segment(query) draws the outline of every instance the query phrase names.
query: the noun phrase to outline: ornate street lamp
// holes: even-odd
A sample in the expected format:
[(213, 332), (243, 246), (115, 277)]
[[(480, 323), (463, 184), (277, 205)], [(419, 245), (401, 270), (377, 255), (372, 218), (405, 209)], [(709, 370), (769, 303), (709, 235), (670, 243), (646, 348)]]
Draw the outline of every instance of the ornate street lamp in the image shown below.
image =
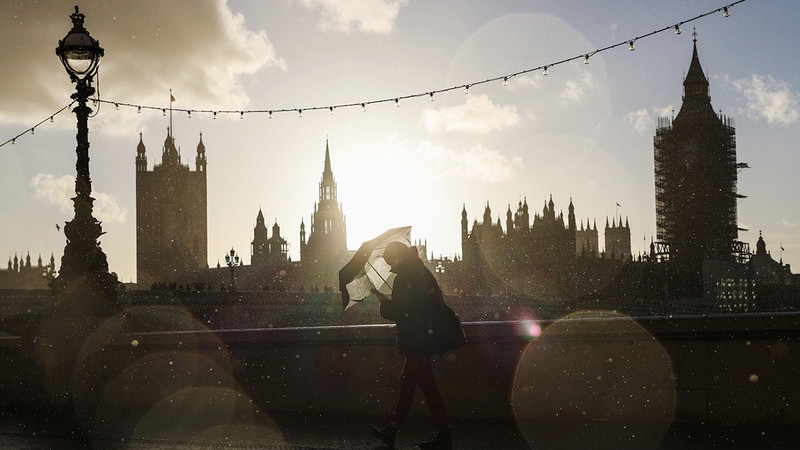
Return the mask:
[(94, 287), (101, 288), (105, 297), (113, 295), (117, 281), (114, 276), (108, 273), (107, 259), (97, 240), (103, 233), (100, 223), (92, 215), (93, 203), (89, 165), (88, 117), (93, 110), (86, 105), (88, 98), (96, 92), (91, 84), (104, 51), (84, 27), (84, 15), (75, 5), (75, 11), (70, 17), (74, 26), (60, 42), (55, 50), (76, 88), (76, 92), (70, 96), (78, 104), (73, 110), (77, 118), (76, 176), (75, 189), (76, 195), (73, 199), (75, 216), (73, 220), (65, 224), (64, 230), (67, 241), (58, 277), (55, 282), (56, 290), (62, 289), (70, 283), (80, 278), (92, 279)]
[(440, 288), (441, 288), (441, 281), (442, 275), (445, 271), (445, 267), (443, 265), (441, 261), (439, 261), (435, 267), (435, 271), (438, 275)]
[(239, 265), (240, 260), (238, 255), (232, 247), (229, 253), (225, 255), (225, 260), (230, 269), (230, 279), (231, 291), (235, 290), (235, 284), (234, 271), (236, 266)]

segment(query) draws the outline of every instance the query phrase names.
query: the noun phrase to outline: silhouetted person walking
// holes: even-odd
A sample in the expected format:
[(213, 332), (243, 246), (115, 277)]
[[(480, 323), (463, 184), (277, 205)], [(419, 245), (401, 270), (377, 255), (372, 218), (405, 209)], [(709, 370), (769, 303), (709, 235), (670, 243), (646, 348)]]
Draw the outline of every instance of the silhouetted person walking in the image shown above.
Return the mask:
[(418, 385), (422, 391), (436, 427), (435, 435), (428, 441), (421, 443), (422, 449), (452, 449), (452, 439), (445, 411), (444, 403), (435, 381), (431, 360), (433, 340), (438, 338), (432, 334), (432, 322), (437, 311), (441, 311), (443, 300), (440, 288), (434, 276), (425, 266), (419, 257), (416, 247), (409, 247), (399, 242), (392, 242), (386, 246), (383, 257), (396, 275), (393, 285), (391, 298), (374, 290), (380, 301), (380, 314), (385, 319), (396, 322), (397, 342), (398, 353), (406, 355), (400, 382), (400, 393), (389, 423), (385, 427), (373, 429), (372, 435), (392, 447), (399, 427), (406, 417), (413, 400), (416, 388)]

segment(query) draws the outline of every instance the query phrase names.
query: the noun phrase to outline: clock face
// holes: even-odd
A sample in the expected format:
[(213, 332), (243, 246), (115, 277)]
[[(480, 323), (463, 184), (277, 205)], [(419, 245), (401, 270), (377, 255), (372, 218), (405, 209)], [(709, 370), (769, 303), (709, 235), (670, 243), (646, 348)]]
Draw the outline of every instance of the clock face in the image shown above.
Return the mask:
[(681, 151), (681, 155), (684, 162), (687, 166), (692, 165), (696, 161), (698, 150), (697, 144), (693, 142), (689, 142), (682, 147)]

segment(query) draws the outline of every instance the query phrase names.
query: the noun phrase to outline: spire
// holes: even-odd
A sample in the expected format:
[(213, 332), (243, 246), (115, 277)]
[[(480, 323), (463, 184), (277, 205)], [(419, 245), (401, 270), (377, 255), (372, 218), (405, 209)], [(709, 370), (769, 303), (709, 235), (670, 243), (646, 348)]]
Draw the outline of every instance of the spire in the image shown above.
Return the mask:
[(329, 184), (333, 183), (333, 175), (331, 167), (330, 155), (328, 139), (326, 137), (326, 143), (325, 158), (323, 175), (322, 184)]
[[(328, 140), (326, 139), (325, 159), (322, 179), (319, 185), (319, 199), (320, 208), (334, 208), (337, 204), (337, 188), (331, 167), (330, 154)], [(312, 222), (312, 234), (314, 228)], [(317, 210), (315, 206), (315, 211)]]
[(765, 255), (767, 254), (765, 241), (764, 241), (761, 230), (760, 232), (759, 230), (759, 236), (756, 247), (757, 248), (756, 253), (758, 255)]
[(140, 141), (137, 146), (137, 154), (144, 156), (146, 150), (145, 146), (143, 142), (143, 134), (144, 133), (140, 132)]
[(197, 148), (197, 151), (198, 155), (206, 153), (205, 152), (205, 146), (202, 139), (202, 132), (198, 135), (200, 136), (199, 141)]
[(257, 217), (257, 224), (264, 225), (265, 221), (263, 213), (260, 207), (259, 210)]
[(697, 48), (697, 34), (695, 30), (693, 33), (693, 52), (692, 57), (688, 71), (683, 83), (684, 87), (684, 101), (689, 101), (693, 100), (702, 101), (710, 101), (709, 88), (709, 83), (707, 78), (703, 72), (699, 59)]
[(174, 138), (171, 133), (171, 129), (169, 127), (167, 130), (167, 136), (165, 139), (163, 148), (162, 153), (162, 165), (166, 166), (171, 165), (180, 165), (180, 155), (175, 145)]

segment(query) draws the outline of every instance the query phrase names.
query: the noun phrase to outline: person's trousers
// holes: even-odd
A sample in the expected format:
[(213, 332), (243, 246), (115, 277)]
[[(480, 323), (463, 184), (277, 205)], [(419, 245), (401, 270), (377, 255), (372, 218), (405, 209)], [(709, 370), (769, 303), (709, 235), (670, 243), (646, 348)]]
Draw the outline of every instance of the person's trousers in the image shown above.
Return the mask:
[(400, 424), (406, 417), (412, 403), (416, 387), (419, 386), (423, 393), (427, 404), (432, 415), (435, 426), (442, 428), (447, 427), (447, 421), (443, 399), (439, 391), (434, 378), (431, 356), (411, 353), (407, 353), (400, 381), (400, 394), (391, 419), (393, 423)]

